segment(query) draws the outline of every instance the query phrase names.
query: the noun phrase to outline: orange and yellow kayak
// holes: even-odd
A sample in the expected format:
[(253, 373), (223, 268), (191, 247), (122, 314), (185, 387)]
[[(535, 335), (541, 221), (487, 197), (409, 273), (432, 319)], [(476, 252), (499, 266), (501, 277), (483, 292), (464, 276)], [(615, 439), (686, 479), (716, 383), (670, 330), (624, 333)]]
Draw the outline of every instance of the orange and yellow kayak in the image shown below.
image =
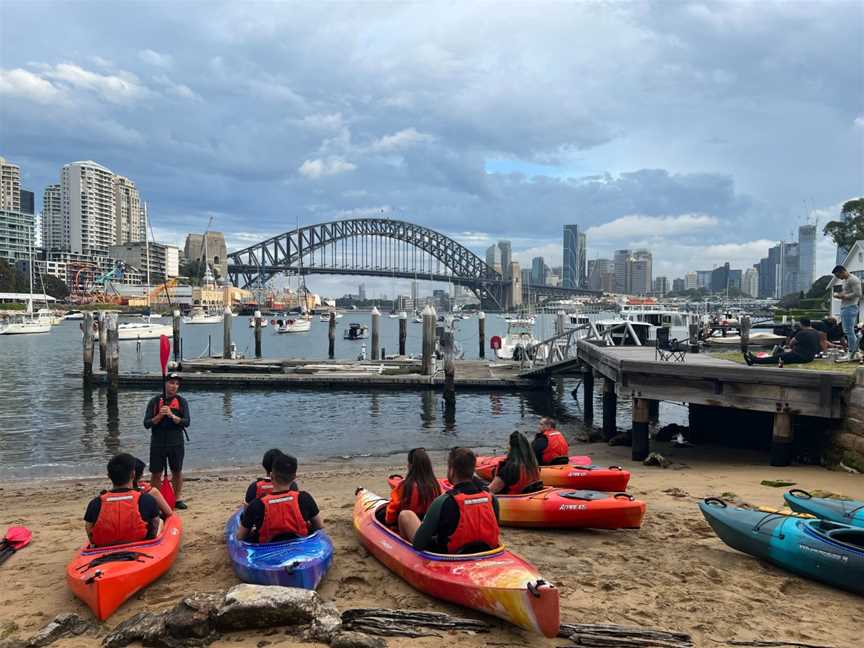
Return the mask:
[[(540, 473), (544, 486), (614, 492), (622, 492), (626, 490), (630, 477), (630, 473), (618, 466), (611, 466), (607, 468), (591, 465), (591, 457), (583, 456), (571, 456), (568, 464), (540, 466)], [(498, 468), (506, 459), (505, 455), (499, 456), (478, 456), (475, 471), (478, 476), (488, 481), (493, 479)]]
[(161, 534), (156, 539), (140, 542), (96, 548), (86, 545), (78, 551), (67, 567), (67, 584), (72, 593), (86, 603), (100, 621), (106, 620), (123, 602), (161, 576), (170, 569), (179, 551), (182, 537), (182, 519), (177, 515), (172, 515), (166, 520)]
[(362, 488), (357, 491), (354, 509), (354, 527), (361, 544), (383, 564), (418, 590), (437, 598), (501, 618), (522, 628), (538, 632), (548, 637), (555, 637), (559, 629), (559, 592), (554, 586), (542, 579), (535, 567), (503, 547), (477, 554), (451, 555), (417, 551), (405, 540), (378, 521), (374, 512), (388, 501)]

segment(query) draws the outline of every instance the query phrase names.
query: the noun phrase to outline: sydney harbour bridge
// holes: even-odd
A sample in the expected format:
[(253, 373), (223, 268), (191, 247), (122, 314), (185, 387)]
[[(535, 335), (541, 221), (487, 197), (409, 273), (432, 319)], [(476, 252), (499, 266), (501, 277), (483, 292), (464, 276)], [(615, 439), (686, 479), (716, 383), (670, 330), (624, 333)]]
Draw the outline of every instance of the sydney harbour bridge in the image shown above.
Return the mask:
[(486, 264), (485, 260), (455, 240), (437, 231), (405, 221), (382, 218), (355, 218), (315, 224), (288, 231), (246, 248), (228, 254), (228, 271), (233, 285), (249, 289), (262, 285), (278, 274), (330, 274), (387, 277), (431, 281), (460, 285), (472, 291), (486, 310), (506, 310), (530, 297), (530, 301), (593, 294), (593, 291), (521, 283), (521, 277), (507, 277)]

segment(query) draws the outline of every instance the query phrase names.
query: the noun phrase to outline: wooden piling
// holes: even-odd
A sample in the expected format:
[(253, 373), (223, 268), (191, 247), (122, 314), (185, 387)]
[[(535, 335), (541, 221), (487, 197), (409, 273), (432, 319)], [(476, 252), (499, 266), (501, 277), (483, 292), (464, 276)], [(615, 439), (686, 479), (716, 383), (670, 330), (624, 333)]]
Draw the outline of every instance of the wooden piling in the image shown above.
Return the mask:
[(743, 315), (740, 320), (740, 326), (739, 331), (740, 335), (741, 349), (742, 353), (747, 353), (748, 351), (751, 328), (751, 319), (749, 315)]
[(406, 356), (407, 323), (407, 314), (404, 310), (399, 313), (399, 325), (398, 340), (399, 356)]
[(254, 334), (255, 356), (257, 358), (262, 358), (262, 350), (261, 327), (262, 319), (260, 311), (256, 310), (254, 313)]
[(328, 359), (334, 359), (335, 355), (335, 346), (336, 324), (336, 315), (335, 311), (331, 311), (330, 314), (328, 326)]
[(173, 345), (173, 353), (174, 361), (177, 362), (182, 358), (180, 326), (181, 322), (181, 317), (179, 309), (174, 309), (172, 313), (172, 323)]
[(231, 357), (231, 336), (232, 314), (230, 308), (226, 306), (223, 312), (223, 353), (222, 355), (223, 359), (227, 359)]
[(455, 402), (456, 397), (455, 392), (455, 371), (454, 348), (454, 334), (452, 329), (448, 329), (443, 332), (441, 343), (441, 347), (444, 354), (444, 371), (445, 375), (444, 388), (444, 396), (445, 404), (452, 406)]
[(379, 360), (380, 336), (380, 312), (374, 305), (371, 314), (371, 360)]
[(106, 318), (107, 322), (107, 355), (106, 368), (108, 375), (108, 394), (116, 397), (119, 390), (119, 370), (120, 358), (118, 328), (118, 320), (116, 315), (111, 314)]
[(648, 402), (648, 414), (649, 422), (657, 423), (659, 420), (660, 401), (655, 399), (649, 399)]
[(632, 409), (632, 436), (631, 459), (634, 461), (642, 461), (650, 454), (648, 400), (641, 398), (634, 398)]
[(610, 378), (603, 378), (602, 407), (602, 412), (603, 418), (602, 429), (603, 437), (607, 441), (617, 435), (617, 395), (615, 389), (615, 384)]
[(85, 312), (83, 322), (83, 381), (86, 386), (92, 381), (93, 359), (93, 349), (94, 345), (93, 330), (93, 312)]
[(100, 369), (104, 371), (106, 369), (107, 337), (107, 329), (105, 319), (107, 314), (103, 311), (98, 311), (96, 314), (96, 318), (98, 330), (99, 362)]
[(485, 312), (481, 311), (478, 314), (478, 326), (479, 348), (479, 358), (484, 359), (485, 357), (485, 323), (486, 317)]
[(422, 312), (423, 323), (422, 340), (422, 375), (432, 375), (433, 371), (433, 360), (435, 340), (435, 336), (436, 314), (435, 309), (430, 305), (426, 305)]
[(689, 343), (691, 346), (695, 346), (698, 344), (699, 330), (699, 326), (696, 324), (689, 324), (688, 328), (689, 334)]
[(771, 449), (770, 452), (770, 464), (773, 466), (788, 466), (791, 461), (793, 453), (793, 442), (794, 438), (792, 416), (789, 412), (777, 412), (774, 417)]
[(590, 367), (582, 374), (583, 378), (582, 382), (583, 390), (583, 415), (586, 422), (592, 421), (594, 414), (594, 376), (593, 371)]

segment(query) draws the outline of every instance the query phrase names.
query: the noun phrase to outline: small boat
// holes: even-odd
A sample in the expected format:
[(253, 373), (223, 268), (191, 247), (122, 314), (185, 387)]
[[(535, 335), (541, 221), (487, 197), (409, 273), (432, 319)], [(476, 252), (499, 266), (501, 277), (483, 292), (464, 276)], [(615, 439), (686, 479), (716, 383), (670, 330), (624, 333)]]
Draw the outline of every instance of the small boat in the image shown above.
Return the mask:
[[(261, 321), (260, 324), (261, 328), (267, 327), (268, 325), (268, 321), (265, 317), (261, 317)], [(249, 320), (249, 328), (255, 328), (255, 317), (250, 317)]]
[[(325, 322), (329, 322), (330, 320), (330, 314), (329, 312), (327, 313), (321, 313), (319, 316), (320, 321)], [(344, 314), (336, 312), (338, 313), (335, 313), (335, 319), (337, 320), (342, 318)]]
[(500, 338), (500, 347), (494, 350), (496, 357), (501, 360), (520, 360), (530, 353), (529, 349), (541, 341), (533, 335), (534, 318), (506, 318), (508, 325), (506, 334)]
[(388, 314), (388, 317), (391, 319), (398, 319), (400, 315), (398, 314), (400, 313), (392, 312)]
[(298, 318), (299, 319), (287, 319), (285, 320), (277, 319), (273, 321), (275, 332), (280, 334), (291, 333), (303, 333), (311, 330), (311, 320)]
[[(545, 486), (612, 492), (624, 492), (629, 482), (630, 473), (618, 466), (602, 467), (591, 465), (591, 457), (583, 456), (571, 456), (568, 464), (541, 466), (540, 470), (541, 478)], [(498, 466), (506, 460), (506, 455), (496, 457), (484, 456), (477, 456), (476, 475), (490, 482)]]
[(347, 340), (359, 340), (368, 338), (368, 328), (366, 325), (358, 323), (350, 323), (348, 328), (345, 329), (343, 337)]
[(64, 320), (84, 320), (84, 312), (76, 310), (71, 310), (66, 313), (63, 317)]
[(169, 337), (173, 337), (173, 327), (169, 324), (164, 324), (150, 323), (150, 316), (142, 316), (142, 321), (138, 322), (130, 322), (118, 324), (118, 340), (123, 341), (127, 341), (151, 339), (157, 339), (164, 335)]
[(72, 593), (88, 605), (98, 619), (103, 622), (125, 601), (168, 571), (174, 562), (179, 551), (182, 537), (182, 519), (177, 515), (172, 515), (166, 520), (161, 534), (156, 539), (140, 542), (96, 548), (85, 545), (79, 550), (68, 565), (66, 571), (67, 584)]
[[(603, 529), (640, 528), (646, 509), (645, 503), (626, 493), (611, 493), (589, 490), (576, 490), (547, 487), (531, 493), (495, 495), (499, 505), (499, 521), (502, 526), (530, 528), (586, 528)], [(392, 490), (402, 481), (401, 476), (393, 475), (387, 480)], [(449, 490), (452, 484), (445, 479), (439, 479), (442, 489)]]
[(813, 497), (809, 492), (798, 489), (793, 489), (783, 495), (788, 506), (794, 511), (811, 515), (821, 519), (852, 526), (864, 528), (864, 502), (853, 500), (842, 500), (831, 498), (823, 498)]
[(194, 325), (199, 325), (218, 324), (223, 322), (223, 314), (218, 314), (214, 315), (207, 312), (202, 307), (198, 306), (193, 308), (189, 316), (182, 318), (183, 324)]
[(864, 594), (864, 529), (819, 519), (811, 519), (755, 510), (729, 507), (724, 501), (716, 498), (707, 498), (699, 503), (700, 510), (719, 538), (734, 549), (772, 563), (791, 572), (860, 594)]
[(50, 333), (52, 325), (52, 318), (41, 310), (35, 314), (31, 313), (18, 316), (11, 319), (6, 324), (0, 324), (0, 335), (14, 335), (33, 334)]
[(418, 551), (396, 533), (381, 523), (376, 516), (376, 511), (388, 501), (360, 487), (356, 495), (353, 517), (354, 527), (360, 542), (375, 558), (419, 591), (437, 598), (498, 617), (524, 629), (538, 632), (547, 637), (555, 637), (560, 629), (559, 591), (551, 584), (544, 580), (535, 567), (503, 546), (481, 553), (455, 555)]
[(235, 535), (238, 528), (241, 512), (239, 511), (230, 517), (225, 529), (225, 537), (229, 556), (235, 572), (239, 579), (244, 582), (262, 585), (277, 585), (285, 587), (296, 587), (313, 590), (317, 588), (332, 563), (333, 545), (329, 537), (323, 530), (317, 531), (304, 538), (281, 542), (273, 542), (262, 544), (245, 542), (236, 539)]

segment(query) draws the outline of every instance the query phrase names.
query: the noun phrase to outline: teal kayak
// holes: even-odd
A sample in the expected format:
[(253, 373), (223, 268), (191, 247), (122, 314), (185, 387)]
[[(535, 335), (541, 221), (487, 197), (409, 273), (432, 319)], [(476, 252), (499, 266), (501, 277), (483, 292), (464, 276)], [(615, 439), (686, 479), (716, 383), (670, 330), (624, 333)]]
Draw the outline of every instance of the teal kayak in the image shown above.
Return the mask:
[(699, 503), (702, 513), (720, 539), (732, 548), (772, 563), (794, 573), (860, 594), (864, 594), (864, 529), (820, 519), (810, 519), (732, 507), (717, 498), (708, 498)]
[(852, 526), (864, 528), (864, 502), (852, 500), (840, 500), (829, 498), (821, 498), (813, 497), (809, 492), (798, 489), (794, 489), (784, 494), (784, 498), (789, 507), (796, 512), (810, 514), (819, 518)]

